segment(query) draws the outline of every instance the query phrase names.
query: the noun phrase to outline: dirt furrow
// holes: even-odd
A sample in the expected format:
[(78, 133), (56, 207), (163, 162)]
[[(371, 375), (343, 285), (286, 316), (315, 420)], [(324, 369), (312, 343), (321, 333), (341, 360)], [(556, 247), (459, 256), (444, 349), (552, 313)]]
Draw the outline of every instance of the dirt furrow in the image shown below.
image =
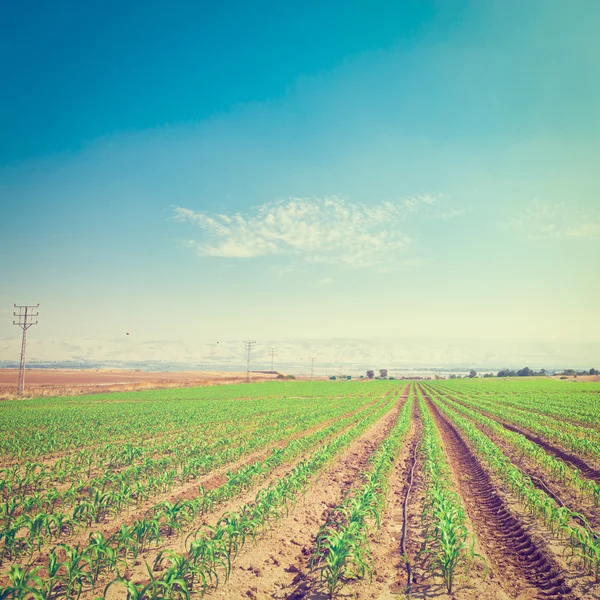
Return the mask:
[(489, 558), (493, 561), (495, 574), (499, 576), (506, 591), (514, 597), (520, 597), (557, 598), (573, 598), (570, 587), (566, 584), (564, 575), (557, 563), (544, 546), (543, 542), (534, 541), (519, 517), (511, 511), (496, 490), (489, 476), (456, 429), (437, 408), (428, 396), (426, 401), (441, 433), (447, 453), (461, 474), (459, 481), (461, 494), (465, 502), (465, 507)]
[[(522, 435), (530, 441), (539, 445), (547, 452), (579, 469), (583, 476), (600, 484), (600, 469), (591, 466), (578, 456), (572, 453), (568, 452), (525, 430), (511, 423), (507, 422), (495, 415), (477, 407), (477, 410), (482, 414), (494, 420), (507, 429), (514, 432)], [(474, 409), (474, 407), (461, 401), (451, 396), (447, 396), (452, 400), (470, 409)]]
[[(154, 496), (141, 506), (134, 509), (127, 515), (126, 523), (131, 524), (135, 519), (143, 517), (150, 508), (163, 501), (174, 503), (179, 500), (191, 499), (198, 496), (198, 489), (201, 485), (205, 491), (217, 488), (226, 483), (228, 479), (227, 473), (236, 471), (243, 467), (265, 459), (275, 449), (283, 448), (293, 441), (326, 428), (340, 420), (354, 415), (373, 406), (379, 400), (374, 400), (359, 408), (296, 433), (277, 442), (267, 448), (263, 448), (245, 456), (234, 462), (229, 463), (212, 471), (190, 483), (180, 486), (162, 495)], [(120, 528), (121, 522), (112, 524), (112, 529), (107, 533), (112, 534)], [(288, 468), (290, 463), (284, 468)]]
[(549, 413), (542, 410), (538, 410), (529, 406), (510, 404), (505, 405), (512, 409), (528, 414), (537, 414), (544, 417), (547, 417), (556, 421), (569, 423), (581, 427), (587, 427), (593, 429), (598, 429), (598, 424), (592, 424), (554, 413)]
[[(600, 515), (597, 508), (589, 501), (584, 503), (576, 491), (566, 486), (559, 480), (544, 471), (531, 459), (524, 456), (518, 449), (505, 439), (501, 438), (485, 426), (467, 416), (463, 415), (467, 419), (485, 435), (491, 439), (525, 474), (531, 478), (532, 482), (536, 487), (552, 497), (560, 506), (565, 506), (573, 512), (578, 512), (584, 515), (592, 529), (600, 529)], [(586, 526), (582, 519), (577, 519), (578, 524)]]
[(314, 482), (304, 496), (276, 528), (271, 537), (259, 540), (255, 546), (248, 545), (237, 558), (229, 580), (223, 587), (210, 591), (207, 595), (214, 598), (312, 598), (316, 590), (315, 579), (309, 572), (310, 557), (315, 545), (316, 535), (330, 513), (339, 503), (348, 490), (360, 482), (360, 474), (367, 466), (369, 457), (393, 427), (403, 402), (399, 401), (395, 407), (351, 444), (349, 448)]
[[(96, 531), (101, 531), (106, 539), (118, 531), (123, 524), (131, 526), (135, 520), (143, 518), (149, 510), (161, 502), (169, 501), (173, 504), (180, 500), (192, 499), (198, 495), (198, 488), (201, 484), (205, 491), (219, 487), (227, 482), (227, 471), (235, 471), (243, 467), (265, 459), (273, 449), (284, 447), (292, 441), (327, 427), (339, 420), (354, 415), (362, 410), (373, 406), (378, 400), (374, 400), (359, 408), (298, 433), (278, 442), (266, 449), (262, 449), (217, 469), (197, 479), (193, 483), (185, 484), (163, 494), (156, 495), (140, 505), (124, 509), (117, 517), (78, 531), (75, 535), (58, 540), (71, 546), (80, 545), (84, 548), (88, 542), (90, 533)], [(227, 503), (220, 505), (197, 521), (194, 527), (196, 528), (230, 510), (253, 499), (259, 487), (264, 487), (303, 460), (312, 451), (309, 449), (274, 470), (266, 479), (256, 483), (243, 494)], [(37, 565), (45, 565), (49, 548), (54, 546), (59, 542), (54, 540), (49, 547), (44, 547), (31, 560)], [(183, 543), (179, 537), (166, 538), (159, 548), (161, 549), (174, 544), (183, 552)]]
[[(387, 500), (387, 508), (382, 516), (380, 530), (368, 533), (373, 562), (373, 579), (347, 581), (348, 586), (342, 590), (343, 594), (351, 597), (380, 599), (397, 597), (397, 593), (403, 593), (407, 586), (407, 574), (406, 563), (401, 551), (404, 520), (404, 503), (409, 485), (410, 473), (415, 457), (420, 455), (415, 451), (421, 436), (421, 425), (416, 401), (413, 406), (411, 428), (403, 444), (389, 479), (390, 489)], [(412, 568), (413, 554), (409, 545), (413, 536), (413, 529), (408, 527), (405, 546), (406, 554), (410, 559)], [(414, 480), (407, 509), (412, 508), (415, 496)], [(416, 477), (420, 472), (418, 463), (414, 472)]]
[[(290, 471), (312, 451), (307, 451), (275, 469), (267, 478), (236, 498), (217, 507), (212, 511), (206, 514), (190, 528), (177, 535), (164, 539), (159, 546), (151, 549), (145, 553), (143, 557), (139, 557), (135, 565), (126, 571), (125, 576), (128, 580), (136, 582), (147, 581), (148, 575), (144, 563), (153, 564), (158, 552), (168, 550), (180, 553), (185, 553), (185, 540), (188, 534), (202, 525), (214, 523), (224, 514), (238, 509), (245, 504), (252, 502), (256, 496), (257, 489), (267, 487), (275, 480), (286, 475)], [(245, 565), (241, 561), (243, 557), (253, 556), (254, 547), (249, 543), (236, 559), (236, 565)], [(380, 425), (382, 421), (392, 419), (392, 413), (396, 414), (400, 407), (396, 406), (389, 411), (380, 419), (376, 425)], [(82, 600), (92, 599), (91, 593), (83, 593)], [(232, 579), (238, 572), (235, 566), (231, 575)], [(261, 576), (263, 570), (259, 570), (257, 577)], [(281, 544), (283, 545), (290, 543), (289, 539)], [(270, 543), (264, 540), (258, 545)], [(106, 584), (111, 579), (106, 579), (102, 582)], [(226, 589), (235, 589), (226, 584)], [(367, 434), (363, 434), (360, 439), (364, 439)], [(249, 587), (245, 591), (253, 592)], [(370, 431), (372, 432), (375, 426), (371, 426)], [(154, 576), (161, 576), (157, 571)], [(282, 522), (289, 520), (287, 516)], [(219, 590), (212, 591), (218, 594)], [(231, 597), (240, 597), (235, 594)]]

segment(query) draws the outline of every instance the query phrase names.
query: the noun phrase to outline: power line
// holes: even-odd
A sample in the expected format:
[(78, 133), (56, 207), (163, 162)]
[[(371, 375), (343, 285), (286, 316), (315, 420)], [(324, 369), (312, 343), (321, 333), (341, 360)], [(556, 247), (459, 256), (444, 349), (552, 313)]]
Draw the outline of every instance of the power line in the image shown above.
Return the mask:
[(39, 312), (35, 312), (29, 309), (34, 309), (39, 307), (39, 303), (35, 305), (18, 305), (14, 304), (14, 308), (18, 308), (19, 312), (14, 312), (14, 315), (18, 320), (12, 323), (21, 327), (23, 331), (18, 383), (17, 391), (19, 396), (24, 395), (24, 381), (26, 358), (26, 344), (27, 330), (32, 326), (38, 324), (38, 321), (32, 322), (31, 319), (38, 316)]
[(279, 355), (278, 354), (278, 348), (276, 347), (269, 347), (268, 350), (268, 354), (270, 355), (271, 359), (271, 371), (273, 371), (274, 363), (274, 357)]
[(247, 383), (251, 382), (250, 381), (250, 355), (253, 348), (256, 343), (255, 341), (244, 341), (245, 347), (247, 351)]
[(311, 381), (313, 379), (314, 371), (314, 361), (317, 359), (314, 357), (312, 357), (310, 358), (311, 362), (311, 368), (310, 377)]

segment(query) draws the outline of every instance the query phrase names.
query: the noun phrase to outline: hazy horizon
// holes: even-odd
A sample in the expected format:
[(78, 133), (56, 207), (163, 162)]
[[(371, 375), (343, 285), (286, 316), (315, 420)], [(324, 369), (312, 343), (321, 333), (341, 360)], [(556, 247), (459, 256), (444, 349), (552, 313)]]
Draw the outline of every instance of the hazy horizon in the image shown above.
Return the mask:
[[(552, 343), (537, 340), (518, 343), (505, 339), (487, 340), (461, 339), (440, 341), (417, 338), (367, 340), (350, 338), (319, 339), (257, 340), (251, 355), (251, 368), (256, 369), (270, 368), (271, 362), (268, 348), (276, 348), (275, 369), (289, 368), (307, 371), (313, 357), (316, 372), (325, 372), (327, 365), (331, 367), (343, 366), (358, 369), (376, 368), (401, 369), (479, 369), (524, 368), (555, 370), (571, 368), (588, 370), (599, 366), (589, 356), (598, 354), (598, 344), (562, 344), (559, 351)], [(122, 365), (158, 368), (162, 362), (169, 369), (191, 366), (209, 370), (246, 368), (246, 353), (242, 340), (222, 340), (218, 342), (163, 340), (146, 340), (101, 338), (62, 340), (36, 340), (33, 336), (28, 344), (30, 364), (38, 362)], [(13, 356), (11, 363), (18, 363), (21, 339), (0, 339), (0, 362), (11, 360), (3, 357)]]

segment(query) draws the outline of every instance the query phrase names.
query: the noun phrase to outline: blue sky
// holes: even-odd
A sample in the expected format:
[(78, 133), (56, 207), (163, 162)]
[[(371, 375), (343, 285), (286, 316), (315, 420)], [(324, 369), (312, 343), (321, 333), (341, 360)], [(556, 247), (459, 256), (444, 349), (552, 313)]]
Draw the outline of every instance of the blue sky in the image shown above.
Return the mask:
[[(560, 345), (597, 343), (600, 329), (594, 321), (600, 278), (594, 276), (600, 254), (600, 180), (596, 167), (600, 148), (600, 42), (595, 30), (600, 6), (594, 1), (451, 2), (237, 3), (221, 8), (210, 3), (41, 3), (0, 6), (0, 47), (4, 84), (0, 99), (0, 338), (17, 337), (9, 317), (12, 302), (41, 302), (40, 323), (31, 339), (48, 340), (117, 339), (130, 329), (136, 340), (349, 338), (385, 338), (460, 339), (542, 341)], [(13, 345), (0, 346), (0, 359), (12, 358)]]

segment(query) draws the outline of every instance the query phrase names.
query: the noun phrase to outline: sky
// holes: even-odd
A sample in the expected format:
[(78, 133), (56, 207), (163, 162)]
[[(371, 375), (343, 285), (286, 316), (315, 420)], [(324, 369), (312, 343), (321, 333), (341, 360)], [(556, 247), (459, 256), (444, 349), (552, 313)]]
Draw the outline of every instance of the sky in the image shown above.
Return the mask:
[(573, 363), (589, 368), (600, 363), (600, 323), (598, 317), (600, 237), (600, 41), (596, 29), (600, 6), (595, 0), (502, 0), (274, 2), (63, 2), (4, 3), (0, 5), (0, 58), (3, 76), (0, 110), (0, 360), (17, 360), (20, 331), (12, 323), (12, 304), (40, 303), (39, 324), (30, 330), (29, 354), (32, 359), (144, 357), (143, 347), (177, 361), (185, 348), (199, 361), (209, 360), (201, 344), (235, 344), (253, 338), (259, 349), (288, 339), (289, 360), (309, 345), (319, 361), (342, 361), (349, 351), (343, 340), (354, 340), (353, 362), (365, 343), (382, 348), (382, 356), (412, 362), (407, 347), (424, 348), (414, 360), (453, 364), (481, 355), (508, 367), (528, 360)]

